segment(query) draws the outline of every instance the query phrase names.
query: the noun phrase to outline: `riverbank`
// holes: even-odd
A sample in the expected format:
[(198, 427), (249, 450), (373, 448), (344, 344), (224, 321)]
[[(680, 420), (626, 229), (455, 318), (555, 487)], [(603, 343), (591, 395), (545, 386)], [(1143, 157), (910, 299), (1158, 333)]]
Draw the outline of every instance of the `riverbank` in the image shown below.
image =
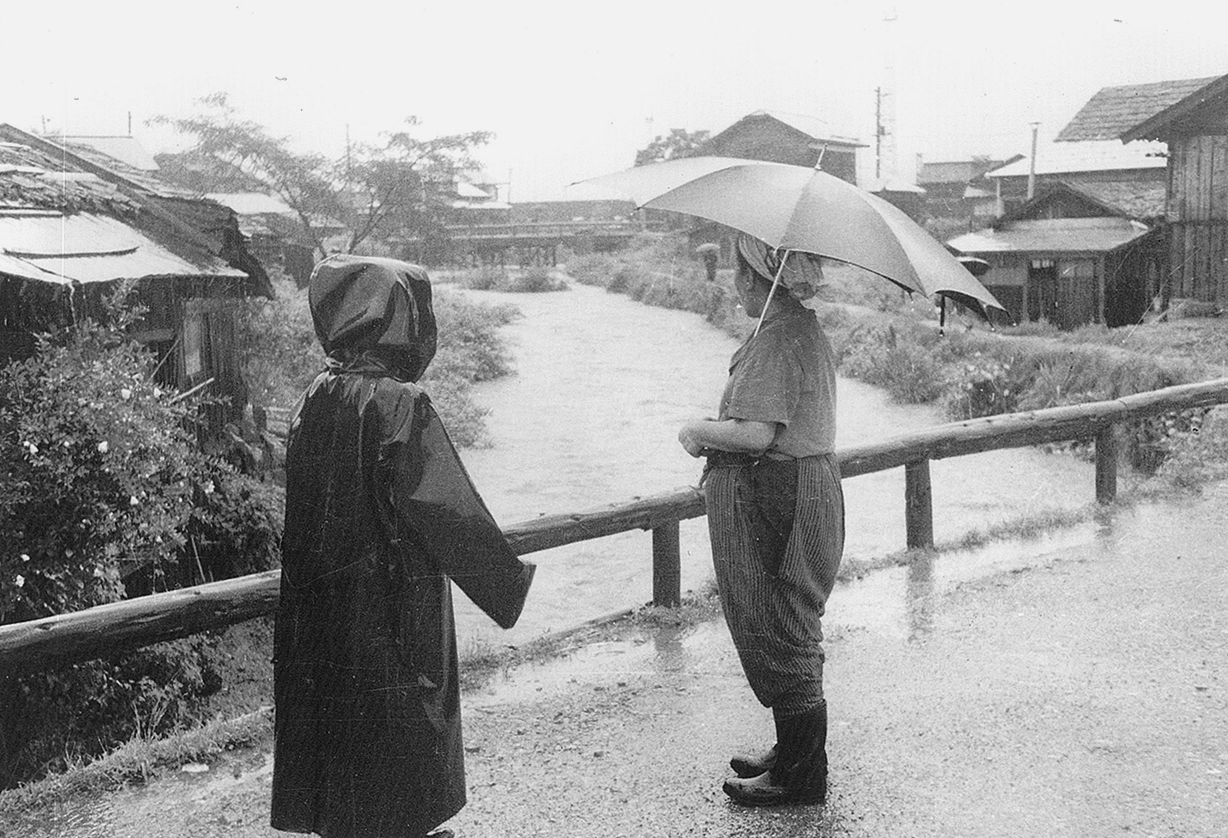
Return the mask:
[[(721, 621), (704, 619), (690, 626), (613, 624), (585, 636), (553, 660), (518, 664), (463, 697), (469, 806), (449, 824), (461, 837), (694, 835), (895, 838), (902, 835), (940, 835), (946, 838), (1081, 838), (1135, 834), (1211, 838), (1221, 833), (1228, 806), (1228, 678), (1224, 675), (1228, 570), (1219, 548), (1228, 514), (1228, 483), (1193, 497), (1121, 509), (1062, 541), (1025, 541), (971, 562), (944, 559), (836, 587), (827, 621), (827, 694), (830, 705), (831, 800), (825, 808), (742, 809), (727, 802), (719, 787), (729, 752), (764, 744), (771, 736), (770, 716), (752, 699)], [(51, 805), (16, 806), (0, 795), (0, 832), (32, 838), (275, 838), (267, 823), (271, 764), (266, 747), (232, 750), (123, 790)], [(865, 585), (896, 585), (906, 588), (908, 608), (886, 615), (857, 608)]]

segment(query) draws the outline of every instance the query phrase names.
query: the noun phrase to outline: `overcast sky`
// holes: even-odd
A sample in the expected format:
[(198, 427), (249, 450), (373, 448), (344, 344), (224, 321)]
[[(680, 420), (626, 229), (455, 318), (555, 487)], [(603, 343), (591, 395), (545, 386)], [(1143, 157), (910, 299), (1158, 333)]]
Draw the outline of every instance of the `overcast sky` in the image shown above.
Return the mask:
[(420, 3), (334, 2), (151, 2), (124, 0), (40, 4), (6, 1), (0, 14), (5, 70), (0, 77), (0, 120), (28, 130), (88, 134), (127, 134), (130, 113), (133, 134), (153, 153), (182, 141), (144, 123), (152, 114), (191, 115), (200, 96), (225, 90), (243, 114), (292, 139), (298, 148), (340, 155), (347, 139), (374, 141), (412, 114), (420, 119), (419, 137), (474, 130), (492, 130), (497, 138), (478, 155), (494, 179), (509, 182), (512, 201), (567, 198), (566, 183), (631, 166), (637, 149), (672, 128), (720, 130), (749, 112), (768, 109), (822, 118), (834, 134), (862, 139), (861, 170), (874, 171), (875, 88), (893, 91), (897, 173), (911, 179), (918, 153), (933, 161), (1028, 152), (1033, 121), (1045, 143), (1100, 87), (1228, 74), (1228, 4), (1220, 0), (1078, 0), (999, 3), (926, 0), (890, 3), (871, 0), (648, 2), (518, 0)]

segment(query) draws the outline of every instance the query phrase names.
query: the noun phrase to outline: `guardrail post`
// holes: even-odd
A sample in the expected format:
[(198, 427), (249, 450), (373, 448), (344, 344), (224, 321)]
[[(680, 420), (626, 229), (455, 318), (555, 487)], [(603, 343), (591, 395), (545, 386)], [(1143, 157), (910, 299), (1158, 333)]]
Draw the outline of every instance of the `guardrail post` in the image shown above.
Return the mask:
[(905, 507), (907, 548), (928, 548), (933, 546), (933, 526), (932, 495), (929, 458), (905, 464)]
[(1116, 498), (1117, 484), (1118, 442), (1117, 426), (1111, 423), (1097, 434), (1095, 440), (1095, 474), (1096, 500), (1101, 503), (1110, 503)]
[(653, 604), (657, 606), (677, 607), (680, 603), (681, 593), (680, 523), (675, 520), (652, 528), (653, 578)]

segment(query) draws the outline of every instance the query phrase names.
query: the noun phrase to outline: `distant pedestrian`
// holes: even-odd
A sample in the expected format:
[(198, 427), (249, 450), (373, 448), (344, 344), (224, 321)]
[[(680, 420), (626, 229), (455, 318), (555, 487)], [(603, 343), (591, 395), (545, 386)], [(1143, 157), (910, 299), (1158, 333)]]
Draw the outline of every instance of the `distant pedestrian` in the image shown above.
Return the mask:
[(757, 317), (766, 310), (760, 331), (735, 352), (717, 418), (688, 422), (679, 433), (679, 441), (692, 456), (707, 456), (704, 484), (715, 571), (723, 610), (750, 686), (761, 703), (773, 711), (777, 743), (761, 755), (733, 757), (730, 764), (737, 776), (726, 781), (723, 790), (736, 802), (749, 805), (825, 802), (827, 789), (827, 707), (823, 691), (822, 619), (841, 559), (844, 537), (844, 504), (838, 464), (834, 452), (836, 398), (834, 365), (830, 345), (814, 314), (802, 301), (812, 301), (822, 278), (818, 257), (789, 252), (777, 289), (771, 291), (782, 257), (759, 240), (745, 235), (738, 240), (735, 285), (747, 315)]
[(316, 333), (327, 355), (327, 368), (311, 383), (292, 422), (286, 461), (286, 508), (280, 602), (275, 626), (275, 743), (271, 823), (275, 829), (339, 838), (419, 838), (456, 814), (466, 804), (456, 645), (449, 579), (504, 629), (513, 626), (521, 612), (535, 568), (517, 558), (476, 491), (425, 391), (416, 383), (436, 352), (436, 329), (429, 278), (422, 268), (393, 260), (334, 255), (320, 263), (310, 281), (309, 300)]
[(706, 274), (706, 278), (708, 282), (714, 282), (716, 278), (719, 258), (719, 245), (712, 243), (705, 243), (696, 248), (704, 263)]

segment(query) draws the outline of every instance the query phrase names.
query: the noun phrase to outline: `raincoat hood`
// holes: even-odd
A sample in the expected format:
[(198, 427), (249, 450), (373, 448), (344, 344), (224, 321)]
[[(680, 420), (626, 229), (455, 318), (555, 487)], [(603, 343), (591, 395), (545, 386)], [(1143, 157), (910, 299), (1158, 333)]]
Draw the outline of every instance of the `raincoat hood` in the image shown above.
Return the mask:
[(393, 259), (334, 253), (314, 269), (309, 286), (309, 301), (314, 327), (332, 369), (360, 372), (367, 371), (387, 374), (401, 380), (418, 381), (436, 352), (437, 328), (432, 306), (432, 292), (427, 272), (421, 267)]

